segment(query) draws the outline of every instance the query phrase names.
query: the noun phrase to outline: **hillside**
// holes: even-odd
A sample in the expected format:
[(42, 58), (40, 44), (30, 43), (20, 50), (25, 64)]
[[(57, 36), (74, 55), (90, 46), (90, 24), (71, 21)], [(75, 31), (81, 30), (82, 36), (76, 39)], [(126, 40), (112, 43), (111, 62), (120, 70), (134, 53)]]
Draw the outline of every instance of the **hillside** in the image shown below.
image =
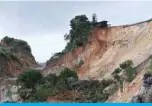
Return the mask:
[(29, 44), (28, 46), (27, 42), (20, 40), (12, 38), (6, 37), (5, 37), (1, 40), (0, 49), (0, 65), (1, 63), (0, 70), (0, 76), (15, 76), (22, 72), (24, 69), (32, 67), (36, 67), (37, 65), (35, 60), (32, 54), (31, 55), (31, 50)]
[[(109, 27), (111, 26), (106, 27), (96, 26), (92, 27), (90, 23), (84, 14), (80, 16), (76, 16), (71, 22), (73, 28), (70, 30), (70, 34), (66, 34), (66, 39), (70, 39), (67, 45), (63, 51), (55, 54), (46, 62), (45, 68), (41, 67), (36, 67), (37, 65), (34, 58), (31, 53), (31, 50), (28, 44), (24, 41), (16, 39), (6, 37), (2, 39), (0, 48), (1, 64), (2, 64), (1, 71), (2, 76), (18, 76), (17, 80), (17, 85), (12, 86), (16, 81), (16, 79), (10, 78), (4, 80), (3, 77), (0, 80), (2, 80), (1, 85), (3, 85), (1, 91), (5, 92), (0, 97), (4, 101), (10, 101), (39, 102), (107, 102), (151, 102), (152, 74), (152, 40), (151, 36), (152, 30), (152, 20), (149, 20), (130, 25), (115, 26)], [(88, 28), (84, 34), (83, 31), (86, 28)], [(83, 43), (80, 41), (84, 39), (86, 40)], [(8, 86), (3, 86), (7, 83)], [(11, 92), (8, 97), (8, 92)], [(79, 27), (83, 25), (85, 27)], [(11, 94), (15, 92), (17, 94)], [(29, 70), (22, 71), (26, 69)], [(18, 85), (20, 87), (18, 90)], [(5, 89), (7, 87), (10, 89)], [(18, 77), (19, 72), (20, 74)]]
[(8, 37), (5, 37), (1, 40), (0, 45), (0, 102), (6, 101), (9, 100), (14, 100), (18, 99), (18, 95), (16, 94), (15, 94), (11, 96), (9, 95), (8, 97), (7, 93), (10, 90), (15, 93), (17, 92), (16, 79), (16, 77), (26, 69), (31, 68), (37, 67), (38, 66), (31, 52), (30, 46), (27, 43), (27, 42), (21, 40)]
[[(49, 73), (59, 73), (61, 69), (65, 68), (66, 67), (76, 69), (78, 74), (79, 79), (82, 80), (86, 79), (89, 80), (102, 80), (103, 78), (107, 79), (112, 78), (112, 73), (115, 69), (119, 67), (120, 64), (128, 60), (132, 60), (134, 65), (136, 68), (138, 72), (136, 78), (130, 83), (124, 83), (124, 90), (120, 93), (119, 89), (116, 93), (116, 94), (111, 97), (109, 97), (108, 101), (113, 102), (125, 102), (129, 101), (132, 96), (136, 94), (138, 90), (142, 85), (142, 79), (148, 65), (149, 64), (152, 53), (152, 21), (151, 19), (149, 20), (129, 25), (115, 26), (106, 28), (102, 28), (98, 27), (93, 28), (90, 34), (89, 40), (85, 48), (81, 47), (74, 48), (71, 52), (67, 52), (62, 56), (52, 61), (48, 61), (44, 70), (43, 69), (43, 73), (46, 77)], [(81, 66), (77, 67), (75, 66), (81, 61), (79, 60), (83, 60), (83, 64)], [(134, 86), (134, 83), (136, 83), (136, 86)], [(115, 97), (119, 97), (119, 99), (117, 98)]]
[(74, 49), (73, 52), (68, 52), (64, 54), (65, 55), (59, 58), (55, 60), (57, 61), (50, 61), (47, 65), (44, 71), (45, 72), (51, 72), (50, 70), (55, 71), (53, 70), (59, 67), (74, 67), (75, 64), (77, 59), (82, 58), (84, 62), (84, 63), (79, 69), (79, 74), (81, 79), (87, 78), (90, 79), (99, 79), (104, 77), (102, 76), (107, 76), (121, 63), (127, 60), (133, 60), (134, 65), (136, 66), (143, 62), (145, 60), (151, 55), (152, 41), (151, 36), (150, 36), (152, 32), (152, 21), (146, 21), (144, 22), (131, 25), (117, 26), (116, 26), (104, 29), (102, 28), (94, 28), (91, 33), (91, 36), (90, 40), (85, 49), (81, 47)]

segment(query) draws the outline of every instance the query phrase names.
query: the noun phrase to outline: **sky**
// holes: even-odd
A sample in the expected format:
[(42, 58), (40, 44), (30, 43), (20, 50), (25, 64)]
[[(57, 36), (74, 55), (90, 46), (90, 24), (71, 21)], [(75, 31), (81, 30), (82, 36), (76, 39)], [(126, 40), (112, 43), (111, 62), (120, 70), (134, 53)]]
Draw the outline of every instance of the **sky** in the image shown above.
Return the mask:
[(125, 1), (121, 2), (111, 1), (59, 1), (0, 1), (0, 39), (4, 37), (4, 36), (8, 36), (27, 41), (29, 45), (30, 45), (32, 49), (32, 53), (37, 61), (40, 62), (45, 62), (51, 57), (53, 53), (59, 52), (63, 50), (66, 44), (63, 37), (65, 33), (68, 33), (70, 29), (70, 20), (76, 16), (76, 15), (80, 15), (85, 14), (91, 21), (92, 14), (96, 12), (98, 21), (106, 20), (113, 26), (125, 24), (130, 24), (146, 20), (152, 18), (152, 1)]

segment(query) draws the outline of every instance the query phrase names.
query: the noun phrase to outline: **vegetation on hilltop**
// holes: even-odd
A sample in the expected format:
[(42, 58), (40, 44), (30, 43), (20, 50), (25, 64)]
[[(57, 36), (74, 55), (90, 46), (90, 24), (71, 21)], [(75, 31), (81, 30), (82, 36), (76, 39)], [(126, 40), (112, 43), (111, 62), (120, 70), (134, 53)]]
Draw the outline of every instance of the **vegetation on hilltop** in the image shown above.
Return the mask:
[(71, 29), (69, 32), (69, 34), (65, 34), (64, 37), (65, 40), (68, 41), (68, 42), (64, 50), (65, 52), (70, 51), (72, 51), (72, 49), (77, 47), (84, 46), (85, 46), (88, 40), (89, 33), (92, 27), (92, 24), (91, 23), (86, 16), (87, 15), (77, 15), (79, 16), (75, 16), (75, 18), (74, 18), (70, 21), (70, 25)]
[(1, 46), (0, 47), (0, 56), (5, 58), (8, 59), (16, 59), (17, 58), (16, 54), (11, 51), (11, 48), (8, 47), (8, 48)]
[(94, 14), (93, 13), (92, 20), (93, 21), (89, 21), (88, 17), (85, 15), (79, 15), (75, 16), (72, 20), (71, 18), (70, 25), (71, 29), (70, 29), (69, 33), (64, 35), (64, 38), (66, 42), (67, 40), (67, 44), (66, 46), (62, 52), (56, 53), (51, 57), (49, 61), (51, 60), (51, 61), (55, 60), (61, 56), (63, 56), (65, 52), (67, 52), (71, 51), (75, 48), (80, 47), (85, 47), (86, 43), (87, 45), (88, 39), (90, 34), (89, 34), (94, 25), (97, 21), (96, 15)]
[[(24, 67), (28, 67), (33, 65), (37, 65), (36, 64), (35, 60), (31, 53), (31, 49), (27, 42), (19, 39), (15, 39), (7, 36), (5, 37), (1, 40), (0, 47), (0, 72), (4, 73), (5, 74), (9, 75), (14, 74), (11, 72), (17, 71), (23, 68)], [(10, 69), (10, 67), (14, 68), (15, 69)], [(11, 65), (9, 66), (7, 68), (7, 65)]]
[(15, 39), (7, 36), (5, 37), (4, 37), (1, 41), (5, 43), (8, 47), (10, 47), (12, 51), (17, 52), (26, 52), (27, 54), (27, 52), (31, 53), (31, 49), (27, 42), (19, 39)]

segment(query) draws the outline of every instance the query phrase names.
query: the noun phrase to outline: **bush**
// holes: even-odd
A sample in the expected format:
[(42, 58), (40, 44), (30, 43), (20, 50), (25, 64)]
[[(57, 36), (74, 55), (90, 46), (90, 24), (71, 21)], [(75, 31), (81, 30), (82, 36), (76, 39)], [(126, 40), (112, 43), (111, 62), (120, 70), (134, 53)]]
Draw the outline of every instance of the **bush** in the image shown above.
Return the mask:
[(86, 16), (87, 15), (77, 15), (79, 16), (75, 16), (70, 22), (71, 30), (68, 32), (70, 32), (69, 34), (65, 34), (64, 39), (67, 41), (69, 41), (66, 46), (64, 51), (72, 51), (73, 49), (74, 48), (82, 46), (85, 46), (88, 40), (89, 33), (92, 27), (91, 23)]
[(96, 81), (89, 81), (87, 85), (86, 87), (85, 85), (85, 89), (82, 90), (84, 91), (81, 90), (82, 95), (86, 103), (87, 102), (104, 102), (106, 99), (107, 101), (107, 99), (109, 95), (108, 93), (104, 93), (103, 90), (108, 86), (114, 82), (110, 80), (102, 80), (101, 82), (94, 80)]
[[(116, 79), (118, 81), (125, 80), (129, 82), (131, 82), (134, 78), (136, 73), (136, 69), (133, 67), (133, 63), (132, 60), (128, 60), (119, 65), (119, 68), (116, 68), (114, 72), (112, 74), (115, 80)], [(125, 77), (124, 78), (122, 74), (122, 76), (117, 75), (120, 73), (118, 72), (121, 72), (122, 70)]]
[(126, 69), (125, 68), (125, 73), (127, 77), (127, 81), (130, 82), (134, 79), (136, 70), (134, 69), (136, 68), (130, 67)]
[(18, 89), (18, 94), (19, 92), (20, 97), (26, 100), (27, 99), (33, 95), (32, 89), (21, 87), (22, 88)]
[(59, 92), (57, 93), (61, 92), (64, 92), (68, 90), (70, 90), (69, 84), (68, 84), (66, 79), (62, 79), (64, 80), (59, 80), (55, 86), (55, 92)]
[(46, 101), (46, 99), (50, 96), (54, 95), (52, 91), (53, 91), (52, 88), (49, 88), (45, 86), (40, 86), (39, 88), (38, 86), (36, 93), (34, 95), (35, 100), (41, 102), (42, 101)]
[(6, 58), (7, 59), (13, 59), (17, 60), (17, 56), (9, 49), (11, 48), (5, 48), (7, 47), (0, 46), (0, 56), (2, 56)]
[(150, 62), (149, 69), (151, 69), (152, 71), (152, 59)]
[(104, 79), (99, 83), (101, 84), (103, 88), (105, 88), (111, 84), (116, 83), (112, 80), (110, 79), (106, 80)]
[(132, 67), (133, 65), (133, 64), (132, 60), (128, 60), (124, 62), (125, 63), (120, 64), (120, 68), (125, 69), (129, 67)]
[(123, 70), (120, 68), (116, 68), (112, 74), (115, 75), (113, 74), (117, 74), (121, 72)]
[(48, 83), (53, 86), (57, 83), (57, 76), (56, 75), (51, 73), (52, 74), (47, 75), (45, 78), (45, 82)]
[(60, 74), (58, 77), (60, 79), (67, 79), (68, 77), (72, 77), (76, 79), (78, 79), (77, 73), (73, 70), (68, 68), (65, 68)]
[(87, 80), (82, 80), (78, 81), (72, 86), (74, 90), (76, 90), (80, 92), (81, 97), (78, 98), (83, 98), (81, 99), (85, 101), (83, 102), (104, 102), (106, 99), (107, 101), (107, 99), (110, 94), (103, 92), (104, 89), (110, 85), (114, 83), (115, 82), (109, 79), (110, 80), (105, 80), (105, 79), (101, 81), (95, 80), (89, 80), (91, 81)]
[(31, 54), (31, 49), (29, 45), (27, 44), (28, 43), (22, 40), (11, 38), (7, 36), (2, 39), (2, 40), (6, 45), (7, 43), (7, 46), (11, 47), (13, 51), (17, 51), (24, 52), (22, 51), (26, 52), (30, 52)]
[(27, 87), (28, 88), (33, 88), (38, 84), (39, 84), (41, 80), (43, 77), (40, 72), (41, 71), (35, 70), (25, 70), (24, 72), (20, 74), (17, 80), (18, 83), (22, 85), (21, 86)]

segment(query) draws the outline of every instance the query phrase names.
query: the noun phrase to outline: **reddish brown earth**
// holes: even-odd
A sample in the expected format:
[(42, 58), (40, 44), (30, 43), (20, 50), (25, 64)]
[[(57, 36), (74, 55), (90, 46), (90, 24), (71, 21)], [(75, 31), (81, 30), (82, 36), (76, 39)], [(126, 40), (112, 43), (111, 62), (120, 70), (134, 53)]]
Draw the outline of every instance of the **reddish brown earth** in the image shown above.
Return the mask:
[(119, 64), (127, 60), (133, 60), (134, 65), (136, 66), (143, 62), (145, 60), (151, 55), (152, 51), (152, 39), (150, 35), (152, 34), (152, 21), (148, 21), (136, 23), (136, 24), (129, 25), (115, 26), (107, 28), (101, 28), (97, 27), (92, 30), (90, 34), (89, 41), (85, 48), (80, 47), (73, 50), (73, 52), (68, 52), (63, 56), (59, 58), (55, 61), (51, 61), (47, 64), (45, 69), (43, 70), (43, 74), (46, 75), (49, 73), (54, 72), (56, 73), (58, 69), (65, 67), (74, 68), (75, 64), (74, 62), (76, 61), (78, 57), (79, 57), (83, 58), (84, 62), (84, 63), (78, 70), (78, 74), (80, 79), (96, 79), (100, 80), (105, 77), (110, 77), (110, 75), (113, 71), (114, 69), (118, 67)]

